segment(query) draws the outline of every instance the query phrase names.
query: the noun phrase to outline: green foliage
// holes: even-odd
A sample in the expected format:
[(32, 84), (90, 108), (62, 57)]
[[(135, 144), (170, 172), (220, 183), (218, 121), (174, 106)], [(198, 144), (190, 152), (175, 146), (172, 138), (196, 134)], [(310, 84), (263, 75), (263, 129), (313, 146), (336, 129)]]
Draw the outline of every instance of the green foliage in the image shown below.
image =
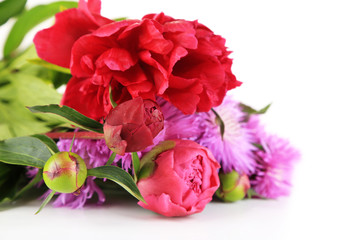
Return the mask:
[(133, 168), (134, 180), (136, 182), (138, 181), (138, 177), (140, 172), (140, 160), (138, 155), (137, 152), (132, 152), (132, 164)]
[(53, 197), (56, 192), (55, 191), (51, 191), (44, 201), (42, 203), (40, 207), (36, 213), (34, 214), (36, 214), (40, 213), (43, 208), (48, 204)]
[(88, 176), (94, 176), (98, 178), (105, 178), (110, 180), (118, 184), (140, 201), (145, 202), (145, 201), (136, 185), (136, 184), (130, 174), (118, 167), (112, 166), (103, 166), (95, 168), (89, 169), (88, 170)]
[(37, 106), (29, 107), (30, 111), (34, 113), (50, 113), (58, 115), (66, 119), (71, 122), (76, 124), (81, 127), (88, 130), (100, 133), (103, 133), (103, 125), (100, 123), (92, 119), (85, 116), (73, 109), (69, 107), (65, 106), (61, 106), (54, 104), (49, 105)]
[(24, 167), (11, 165), (0, 162), (0, 203), (7, 202), (13, 198), (16, 194), (17, 190), (21, 184), (24, 180), (25, 176), (24, 178), (25, 169)]
[(212, 108), (211, 110), (214, 114), (215, 116), (215, 120), (216, 124), (220, 127), (221, 138), (222, 136), (222, 139), (225, 132), (225, 125), (220, 115)]
[(259, 110), (256, 110), (249, 106), (241, 103), (241, 104), (238, 105), (241, 107), (242, 111), (250, 115), (253, 114), (265, 114), (269, 108), (270, 108), (271, 104), (269, 104), (263, 108)]
[(113, 162), (115, 159), (116, 155), (117, 154), (113, 152), (109, 158), (106, 164), (104, 165), (109, 166), (113, 163)]
[[(44, 5), (40, 5), (33, 8), (29, 10), (24, 12), (18, 19), (11, 30), (5, 43), (4, 52), (4, 56), (7, 57), (19, 46), (27, 33), (33, 28), (42, 22), (51, 17), (65, 8), (77, 8), (77, 2), (60, 1)], [(20, 2), (20, 0), (8, 0), (7, 2)], [(2, 15), (0, 11), (0, 16)], [(1, 24), (1, 17), (0, 22)]]
[(30, 59), (28, 60), (30, 63), (45, 67), (45, 68), (59, 72), (61, 72), (67, 74), (71, 74), (70, 69), (61, 67), (50, 63), (41, 59), (37, 59), (39, 58), (35, 59)]
[[(47, 146), (53, 155), (54, 154), (59, 152), (59, 150), (55, 142), (50, 138), (45, 135), (36, 134), (31, 136), (31, 137), (37, 138), (43, 142), (43, 143), (47, 145)], [(71, 151), (70, 149), (69, 151)]]
[(140, 168), (137, 180), (141, 180), (140, 179), (149, 177), (153, 172), (155, 167), (155, 162), (154, 162), (158, 155), (163, 152), (171, 149), (175, 147), (176, 143), (174, 141), (170, 140), (166, 140), (159, 143), (159, 144), (152, 148), (152, 150), (146, 153), (141, 159), (140, 164)]
[(0, 141), (0, 162), (16, 165), (30, 166), (39, 168), (43, 168), (45, 163), (52, 155), (46, 144), (45, 144), (37, 138), (31, 137), (19, 137), (17, 138), (13, 138), (2, 141)]
[(5, 0), (1, 2), (0, 3), (0, 26), (7, 22), (10, 18), (15, 16), (23, 11), (26, 3), (28, 1), (24, 0)]
[(9, 62), (2, 61), (3, 68), (0, 71), (0, 140), (14, 137), (23, 136), (46, 132), (50, 130), (54, 127), (64, 123), (62, 120), (53, 116), (36, 116), (26, 109), (25, 106), (55, 103), (60, 103), (61, 96), (54, 88), (52, 82), (58, 75), (53, 71), (29, 63), (27, 59), (36, 57), (35, 47), (31, 47), (20, 55)]

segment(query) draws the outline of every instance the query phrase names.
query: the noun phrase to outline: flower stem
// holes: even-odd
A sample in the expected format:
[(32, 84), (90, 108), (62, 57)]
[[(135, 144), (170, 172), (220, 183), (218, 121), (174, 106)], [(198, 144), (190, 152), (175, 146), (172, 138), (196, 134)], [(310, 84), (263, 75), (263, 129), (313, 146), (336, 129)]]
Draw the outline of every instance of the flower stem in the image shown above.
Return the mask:
[[(104, 139), (104, 134), (100, 133), (92, 132), (76, 132), (75, 134), (75, 138), (78, 139)], [(45, 135), (53, 139), (57, 139), (61, 138), (66, 139), (72, 139), (74, 136), (74, 132), (48, 132), (50, 133), (46, 133)]]

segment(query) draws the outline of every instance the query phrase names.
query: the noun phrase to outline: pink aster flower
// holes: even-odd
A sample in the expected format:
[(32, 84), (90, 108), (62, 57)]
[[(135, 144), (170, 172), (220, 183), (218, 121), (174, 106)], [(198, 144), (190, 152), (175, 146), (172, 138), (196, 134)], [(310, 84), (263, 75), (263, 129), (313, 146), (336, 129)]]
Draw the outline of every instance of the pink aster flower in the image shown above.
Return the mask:
[(235, 170), (240, 173), (248, 174), (255, 170), (256, 163), (254, 159), (253, 151), (256, 149), (252, 144), (255, 140), (254, 131), (256, 124), (250, 125), (244, 122), (246, 117), (246, 114), (242, 112), (238, 102), (234, 101), (229, 97), (226, 97), (223, 103), (214, 109), (221, 118), (225, 126), (224, 133), (221, 137), (221, 131), (215, 115), (213, 112), (203, 113), (198, 114), (203, 118), (202, 124), (203, 132), (202, 136), (198, 139), (198, 143), (208, 148), (212, 152), (214, 156), (221, 165), (224, 172), (227, 173)]
[(262, 129), (257, 130), (257, 143), (263, 147), (255, 151), (256, 160), (257, 164), (256, 169), (250, 178), (252, 188), (259, 194), (267, 198), (277, 198), (281, 196), (286, 196), (290, 194), (291, 182), (291, 178), (294, 164), (300, 157), (299, 151), (293, 148), (287, 140), (280, 138), (275, 135), (269, 135)]

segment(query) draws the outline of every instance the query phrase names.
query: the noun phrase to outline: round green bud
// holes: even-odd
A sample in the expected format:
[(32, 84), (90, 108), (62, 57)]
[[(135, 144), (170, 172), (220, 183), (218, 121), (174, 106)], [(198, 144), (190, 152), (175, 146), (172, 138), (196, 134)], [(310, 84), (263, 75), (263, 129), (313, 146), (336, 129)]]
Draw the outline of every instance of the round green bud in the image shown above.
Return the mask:
[(228, 173), (219, 173), (220, 182), (220, 186), (218, 190), (216, 192), (216, 196), (226, 202), (234, 202), (242, 199), (246, 196), (247, 192), (250, 187), (249, 177), (245, 174), (239, 175), (239, 173), (234, 170), (232, 172)]
[(84, 183), (86, 179), (87, 175), (87, 168), (85, 163), (83, 159), (78, 155), (74, 153), (70, 152), (58, 152), (50, 157), (47, 161), (44, 166), (43, 173), (43, 177), (44, 181), (48, 188), (57, 192), (64, 193), (70, 193), (74, 192), (80, 188)]

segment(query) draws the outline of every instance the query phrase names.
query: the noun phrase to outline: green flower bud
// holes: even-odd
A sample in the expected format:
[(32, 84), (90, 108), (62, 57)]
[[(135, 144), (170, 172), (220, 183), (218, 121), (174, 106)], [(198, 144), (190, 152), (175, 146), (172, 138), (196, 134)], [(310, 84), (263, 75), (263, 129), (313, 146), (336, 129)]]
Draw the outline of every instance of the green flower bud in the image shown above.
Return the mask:
[(64, 193), (70, 193), (74, 192), (80, 188), (84, 183), (86, 179), (87, 175), (87, 168), (85, 163), (83, 159), (78, 155), (74, 153), (70, 152), (58, 152), (49, 158), (45, 164), (43, 171), (43, 177), (44, 181), (48, 188), (57, 192)]
[(234, 170), (232, 172), (228, 173), (219, 173), (220, 182), (220, 186), (218, 190), (216, 192), (216, 196), (226, 202), (234, 202), (243, 199), (246, 195), (247, 192), (250, 187), (249, 177), (245, 174), (239, 175), (239, 173)]

